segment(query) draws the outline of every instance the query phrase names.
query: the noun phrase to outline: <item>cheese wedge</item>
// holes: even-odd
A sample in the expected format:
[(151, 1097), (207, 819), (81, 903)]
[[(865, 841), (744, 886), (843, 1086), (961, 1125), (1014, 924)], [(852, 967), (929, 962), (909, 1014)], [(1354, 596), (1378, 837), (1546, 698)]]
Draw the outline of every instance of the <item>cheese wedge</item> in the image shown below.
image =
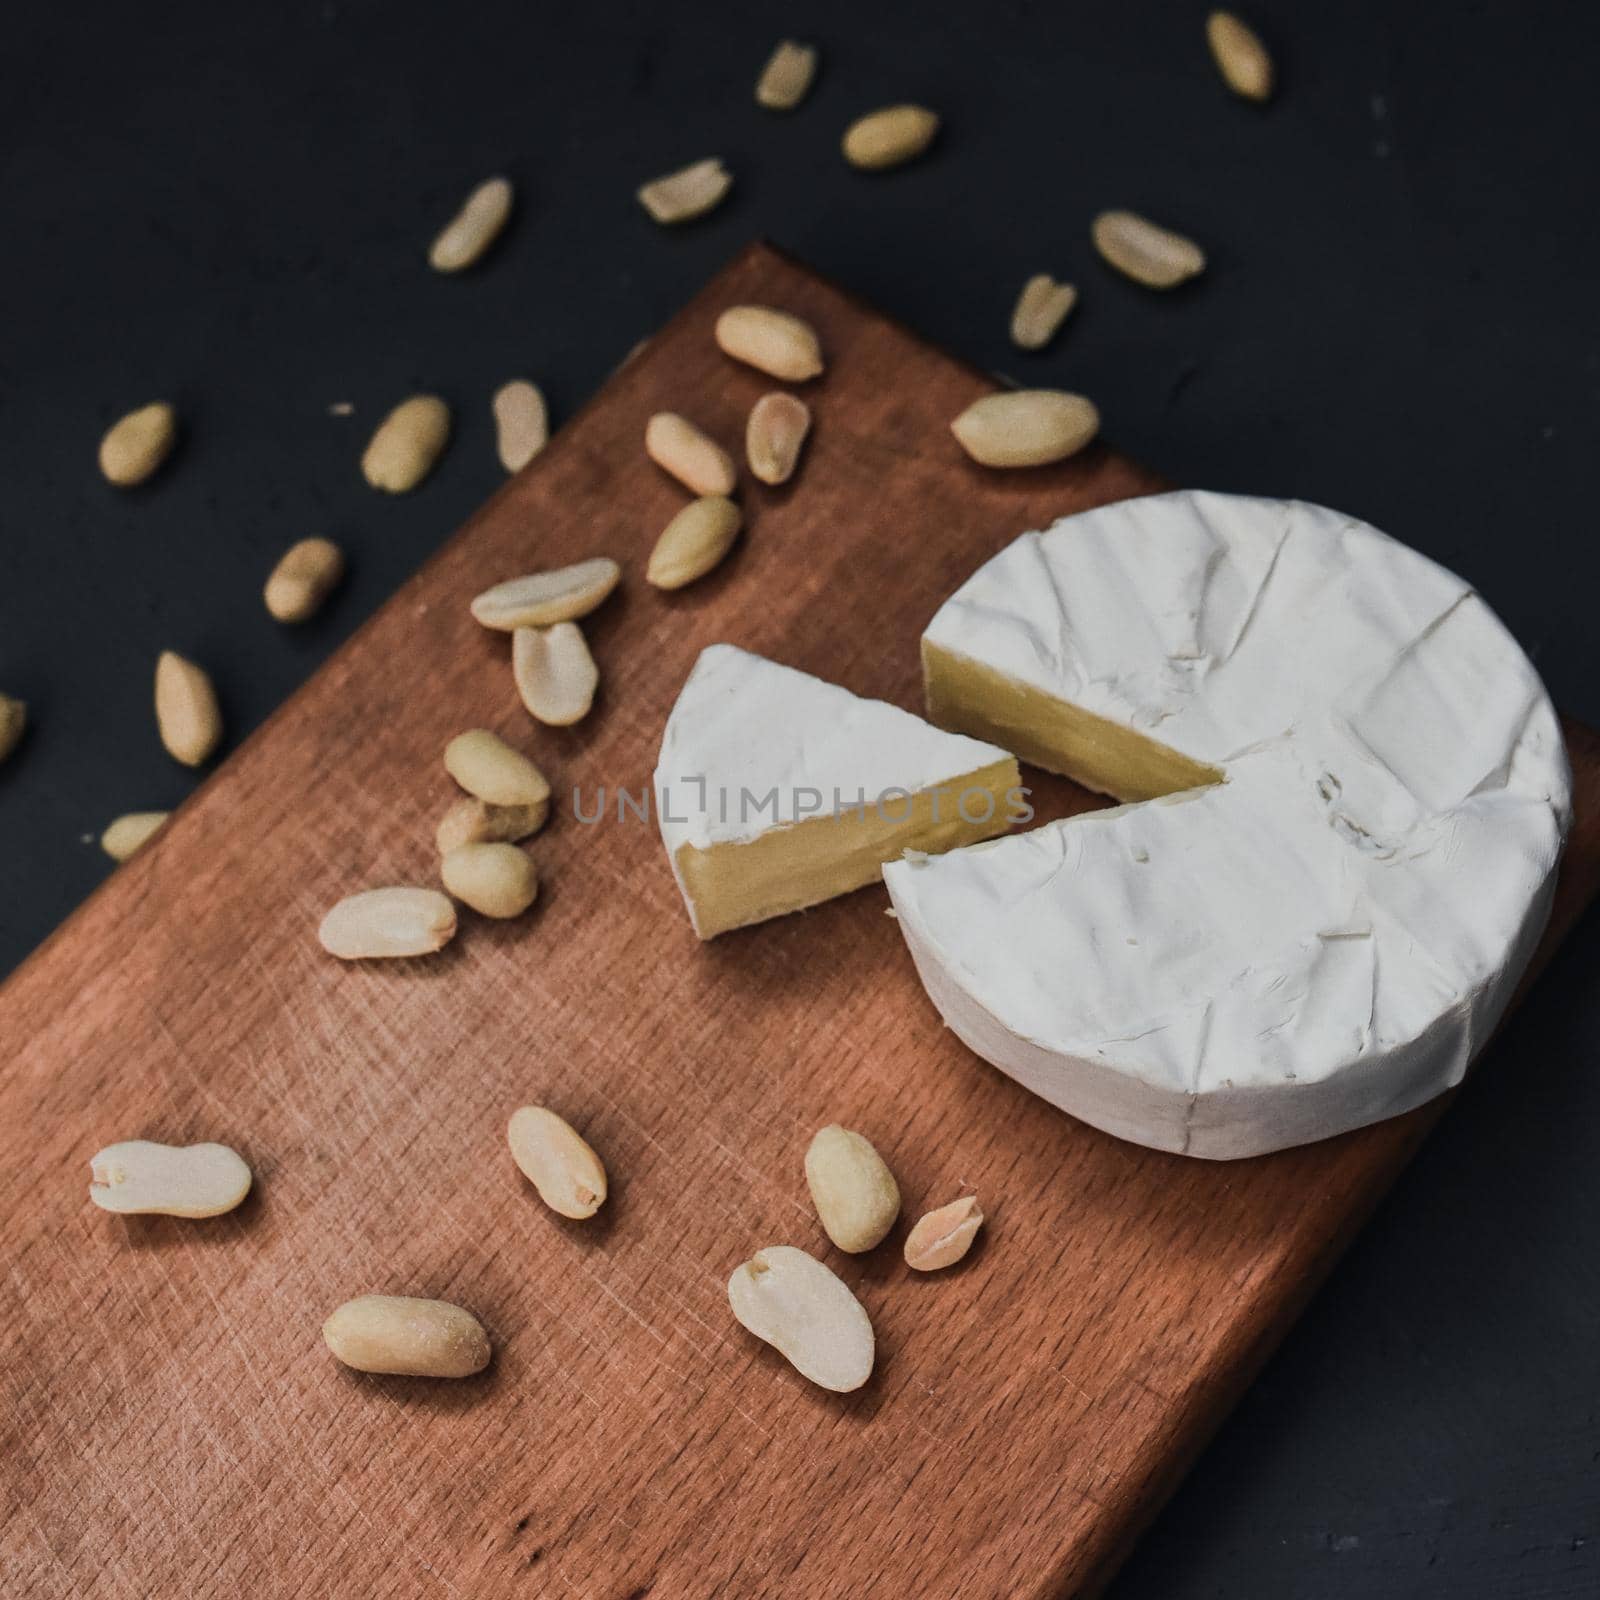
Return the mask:
[(884, 874), (919, 975), (946, 1022), (978, 1054), (1082, 1120), (1137, 1143), (1216, 1159), (1247, 1156), (1333, 1135), (1412, 1108), (1458, 1082), (1500, 1015), (1544, 925), (1569, 815), (1569, 770), (1556, 715), (1531, 664), (1498, 620), (1462, 580), (1363, 523), (1312, 505), (1186, 492), (1110, 505), (1022, 537), (983, 567), (937, 614), (922, 640), (930, 715), (1130, 803), (931, 860), (893, 863)]
[(929, 853), (993, 837), (1027, 811), (1015, 757), (990, 744), (940, 730), (893, 705), (857, 697), (846, 690), (730, 645), (717, 644), (702, 651), (669, 717), (655, 776), (655, 800), (661, 835), (696, 932), (702, 939), (829, 899), (880, 879), (882, 864), (909, 848)]

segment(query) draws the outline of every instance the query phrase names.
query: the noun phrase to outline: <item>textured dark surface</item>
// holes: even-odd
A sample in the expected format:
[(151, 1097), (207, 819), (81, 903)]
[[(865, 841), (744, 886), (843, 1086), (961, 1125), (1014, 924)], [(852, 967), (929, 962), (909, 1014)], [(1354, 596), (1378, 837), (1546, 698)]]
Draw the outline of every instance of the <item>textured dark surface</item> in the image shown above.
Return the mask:
[[(1598, 564), (1590, 498), (1600, 343), (1592, 279), (1595, 22), (1580, 6), (1293, 6), (1254, 7), (1284, 66), (1282, 100), (1262, 113), (1223, 94), (1199, 42), (1201, 6), (547, 7), (303, 6), (32, 9), (9, 18), (0, 76), (0, 285), (0, 687), (29, 700), (38, 726), (0, 776), (0, 965), (17, 962), (107, 870), (85, 836), (121, 810), (174, 803), (190, 786), (155, 744), (147, 703), (155, 651), (170, 644), (212, 667), (237, 739), (260, 719), (498, 483), (486, 397), (512, 374), (544, 382), (558, 420), (745, 239), (764, 231), (969, 360), (1095, 395), (1114, 441), (1179, 482), (1315, 497), (1369, 518), (1472, 577), (1525, 641), (1564, 709), (1600, 719), (1590, 620)], [(1600, 1296), (1597, 932), (1590, 918), (1118, 1583), (1117, 1596), (1591, 1595), (1600, 1581), (1594, 1328)], [(424, 491), (394, 503), (366, 491), (354, 463), (376, 416), (415, 386), (435, 387), (459, 406), (456, 445)], [(1214, 270), (1193, 289), (1163, 300), (1111, 279), (1087, 249), (1088, 216), (1112, 203), (1139, 206), (1203, 240)], [(280, 633), (261, 612), (258, 586), (280, 548), (313, 531), (346, 541), (355, 570), (328, 615), (303, 634)], [(923, 166), (875, 180), (848, 173), (836, 155), (837, 132), (856, 111), (896, 98), (925, 98), (948, 118), (942, 145)], [(429, 275), (421, 251), (470, 183), (494, 169), (519, 179), (522, 211), (495, 258), (457, 282)], [(184, 406), (186, 447), (148, 491), (117, 496), (93, 474), (94, 443), (112, 416), (159, 394)], [(692, 231), (661, 234), (630, 199), (638, 179), (715, 151), (739, 173), (735, 201)], [(1083, 303), (1051, 353), (1026, 358), (1007, 346), (1004, 322), (1021, 278), (1043, 268), (1079, 282)], [(802, 112), (774, 119), (750, 105), (753, 74), (780, 31), (821, 40), (825, 74)]]

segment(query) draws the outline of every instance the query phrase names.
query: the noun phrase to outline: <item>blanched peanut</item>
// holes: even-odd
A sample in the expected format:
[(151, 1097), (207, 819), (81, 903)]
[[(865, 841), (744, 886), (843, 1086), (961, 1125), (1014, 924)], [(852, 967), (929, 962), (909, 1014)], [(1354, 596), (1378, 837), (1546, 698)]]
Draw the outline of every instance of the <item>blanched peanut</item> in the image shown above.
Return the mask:
[(853, 1254), (870, 1250), (886, 1236), (900, 1212), (900, 1195), (894, 1177), (871, 1143), (862, 1134), (831, 1124), (814, 1135), (805, 1158), (805, 1172), (810, 1192), (826, 1233), (837, 1247)]
[(608, 1190), (606, 1170), (591, 1146), (565, 1120), (542, 1106), (521, 1106), (510, 1118), (506, 1135), (516, 1166), (535, 1187), (544, 1203), (560, 1215), (579, 1221), (592, 1216), (605, 1201)]
[(367, 1294), (340, 1305), (323, 1323), (322, 1334), (329, 1351), (344, 1365), (365, 1373), (451, 1378), (469, 1377), (486, 1367), (492, 1354), (488, 1336), (479, 1321), (460, 1306), (438, 1300)]

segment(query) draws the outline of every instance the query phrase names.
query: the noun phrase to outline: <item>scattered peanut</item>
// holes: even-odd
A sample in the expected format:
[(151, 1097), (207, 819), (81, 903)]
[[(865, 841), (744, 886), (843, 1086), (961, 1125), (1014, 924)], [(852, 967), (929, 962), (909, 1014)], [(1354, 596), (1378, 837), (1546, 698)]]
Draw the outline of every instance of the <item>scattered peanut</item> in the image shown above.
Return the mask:
[(516, 473), (544, 448), (549, 436), (547, 408), (542, 393), (536, 385), (525, 380), (513, 380), (503, 385), (493, 397), (492, 409), (497, 431), (497, 449), (500, 461), (507, 472)]
[(508, 1123), (507, 1136), (513, 1159), (524, 1176), (534, 1185), (544, 1203), (559, 1214), (578, 1221), (592, 1216), (607, 1198), (607, 1175), (602, 1162), (586, 1141), (566, 1121), (544, 1107), (529, 1105), (515, 1110)]
[(548, 805), (500, 806), (469, 796), (463, 796), (453, 803), (440, 821), (436, 833), (436, 845), (441, 857), (466, 844), (498, 842), (514, 842), (530, 836), (542, 827), (548, 815)]
[(355, 893), (338, 902), (323, 918), (318, 935), (324, 950), (342, 960), (356, 960), (411, 957), (435, 953), (455, 936), (457, 921), (455, 909), (448, 897), (436, 890), (412, 887), (386, 887)]
[(367, 1294), (340, 1305), (324, 1322), (321, 1333), (329, 1350), (342, 1364), (366, 1373), (463, 1379), (482, 1370), (490, 1361), (491, 1349), (487, 1334), (476, 1318), (459, 1306), (438, 1300)]
[(201, 667), (174, 652), (164, 650), (158, 659), (155, 677), (154, 704), (160, 738), (168, 753), (181, 763), (195, 768), (204, 763), (214, 752), (222, 737), (221, 713), (211, 679)]
[(1100, 416), (1094, 405), (1084, 397), (1056, 390), (1020, 390), (986, 396), (973, 404), (951, 424), (951, 430), (968, 455), (981, 464), (992, 467), (1012, 468), (1040, 465), (1061, 460), (1084, 448), (1097, 434)]
[(309, 620), (321, 607), (345, 572), (344, 556), (339, 546), (326, 538), (308, 538), (295, 543), (278, 561), (264, 587), (264, 601), (269, 614), (277, 621), (288, 624)]
[(1096, 249), (1112, 267), (1147, 287), (1166, 289), (1176, 287), (1200, 274), (1207, 264), (1203, 251), (1192, 241), (1131, 212), (1119, 210), (1105, 212), (1096, 217), (1090, 230)]
[(19, 744), (27, 726), (27, 710), (25, 702), (0, 692), (0, 762), (4, 762)]
[(536, 764), (489, 729), (473, 729), (456, 736), (448, 744), (443, 757), (446, 770), (467, 793), (497, 806), (540, 808), (541, 823), (550, 798), (550, 785)]
[(455, 216), (433, 241), (428, 257), (430, 265), (439, 273), (454, 273), (473, 265), (486, 253), (505, 226), (511, 214), (514, 193), (512, 184), (505, 177), (494, 177), (474, 189)]
[(722, 202), (731, 188), (733, 179), (719, 158), (708, 158), (644, 184), (637, 192), (637, 197), (654, 221), (663, 225), (673, 225), (694, 219), (710, 211)]
[(1271, 96), (1275, 77), (1273, 61), (1258, 34), (1234, 13), (1218, 10), (1209, 15), (1206, 26), (1207, 41), (1216, 64), (1228, 88), (1238, 96), (1262, 103)]
[(447, 892), (480, 914), (495, 919), (515, 918), (527, 910), (538, 896), (538, 879), (534, 862), (528, 854), (511, 843), (487, 842), (463, 844), (442, 857), (441, 876)]
[(116, 487), (131, 487), (142, 483), (155, 473), (171, 453), (177, 438), (177, 416), (175, 408), (167, 402), (156, 402), (138, 409), (119, 419), (104, 435), (99, 448), (99, 467), (106, 480)]
[(776, 47), (759, 77), (755, 91), (756, 102), (766, 109), (787, 111), (795, 109), (803, 100), (811, 88), (817, 68), (818, 54), (816, 47), (785, 39)]
[(126, 814), (115, 819), (103, 832), (100, 842), (103, 852), (120, 864), (132, 857), (168, 820), (170, 813), (165, 811), (149, 811)]
[(776, 486), (787, 482), (794, 472), (811, 425), (811, 414), (808, 406), (797, 397), (782, 391), (775, 391), (762, 397), (751, 410), (746, 427), (746, 455), (751, 472), (760, 482)]
[(938, 114), (921, 106), (906, 104), (887, 107), (864, 116), (852, 124), (843, 137), (842, 148), (847, 161), (857, 169), (882, 170), (898, 166), (921, 155), (932, 142), (940, 126)]
[(904, 1247), (904, 1257), (908, 1266), (917, 1271), (934, 1271), (953, 1265), (966, 1256), (985, 1218), (975, 1196), (965, 1196), (922, 1216), (908, 1234)]
[(731, 456), (690, 420), (676, 413), (660, 411), (649, 418), (645, 434), (645, 449), (650, 459), (694, 493), (703, 496), (732, 494), (736, 483), (736, 468)]
[(715, 568), (727, 554), (740, 532), (743, 517), (737, 505), (725, 497), (704, 497), (691, 503), (674, 516), (657, 540), (647, 565), (646, 580), (659, 589), (674, 590), (687, 586)]
[(775, 1347), (807, 1380), (836, 1393), (859, 1389), (871, 1375), (875, 1357), (875, 1339), (868, 1315), (849, 1288), (825, 1265), (800, 1249), (779, 1245), (765, 1247), (731, 1274), (727, 1292), (734, 1317), (751, 1333)]
[(580, 721), (590, 712), (600, 676), (584, 637), (576, 623), (567, 620), (547, 628), (519, 627), (513, 633), (513, 677), (526, 710), (537, 720), (549, 726), (570, 726)]
[(563, 568), (508, 580), (492, 587), (474, 599), (470, 608), (475, 619), (484, 626), (501, 631), (513, 631), (522, 627), (541, 627), (579, 619), (598, 607), (613, 591), (621, 578), (621, 567), (611, 558), (597, 557)]
[(871, 1143), (862, 1134), (831, 1124), (815, 1133), (805, 1156), (805, 1170), (808, 1187), (825, 1231), (837, 1247), (851, 1254), (871, 1250), (887, 1235), (899, 1214), (901, 1199), (894, 1177)]
[(92, 1157), (89, 1198), (103, 1210), (123, 1214), (159, 1214), (202, 1219), (237, 1208), (252, 1187), (252, 1170), (233, 1149), (213, 1142), (179, 1147), (137, 1139), (110, 1145)]
[(1047, 274), (1038, 274), (1029, 279), (1022, 290), (1013, 313), (1010, 332), (1013, 343), (1022, 349), (1032, 351), (1045, 348), (1076, 304), (1078, 290), (1071, 284), (1059, 283)]
[(715, 326), (715, 340), (724, 353), (785, 382), (802, 382), (820, 374), (825, 368), (816, 331), (801, 318), (774, 308), (756, 305), (731, 306), (720, 315)]
[(449, 439), (452, 419), (446, 403), (436, 396), (424, 394), (411, 397), (393, 409), (375, 431), (361, 460), (362, 473), (373, 488), (390, 493), (406, 493), (417, 487), (434, 468)]

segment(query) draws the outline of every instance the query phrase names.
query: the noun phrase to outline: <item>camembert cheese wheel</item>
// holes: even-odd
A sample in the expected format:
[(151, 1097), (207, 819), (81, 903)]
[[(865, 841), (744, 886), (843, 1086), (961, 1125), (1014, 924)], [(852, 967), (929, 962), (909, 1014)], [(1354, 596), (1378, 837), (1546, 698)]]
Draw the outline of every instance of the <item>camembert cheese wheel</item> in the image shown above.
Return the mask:
[(1140, 1144), (1212, 1158), (1244, 1157), (1337, 1134), (1410, 1109), (1457, 1083), (1500, 1016), (1545, 922), (1569, 814), (1569, 769), (1556, 715), (1535, 671), (1510, 634), (1465, 582), (1366, 524), (1314, 505), (1181, 492), (1109, 505), (1021, 537), (982, 568), (938, 612), (922, 639), (930, 717), (1130, 804), (884, 871), (898, 919), (924, 986), (950, 1027), (979, 1055), (1085, 1122)]

